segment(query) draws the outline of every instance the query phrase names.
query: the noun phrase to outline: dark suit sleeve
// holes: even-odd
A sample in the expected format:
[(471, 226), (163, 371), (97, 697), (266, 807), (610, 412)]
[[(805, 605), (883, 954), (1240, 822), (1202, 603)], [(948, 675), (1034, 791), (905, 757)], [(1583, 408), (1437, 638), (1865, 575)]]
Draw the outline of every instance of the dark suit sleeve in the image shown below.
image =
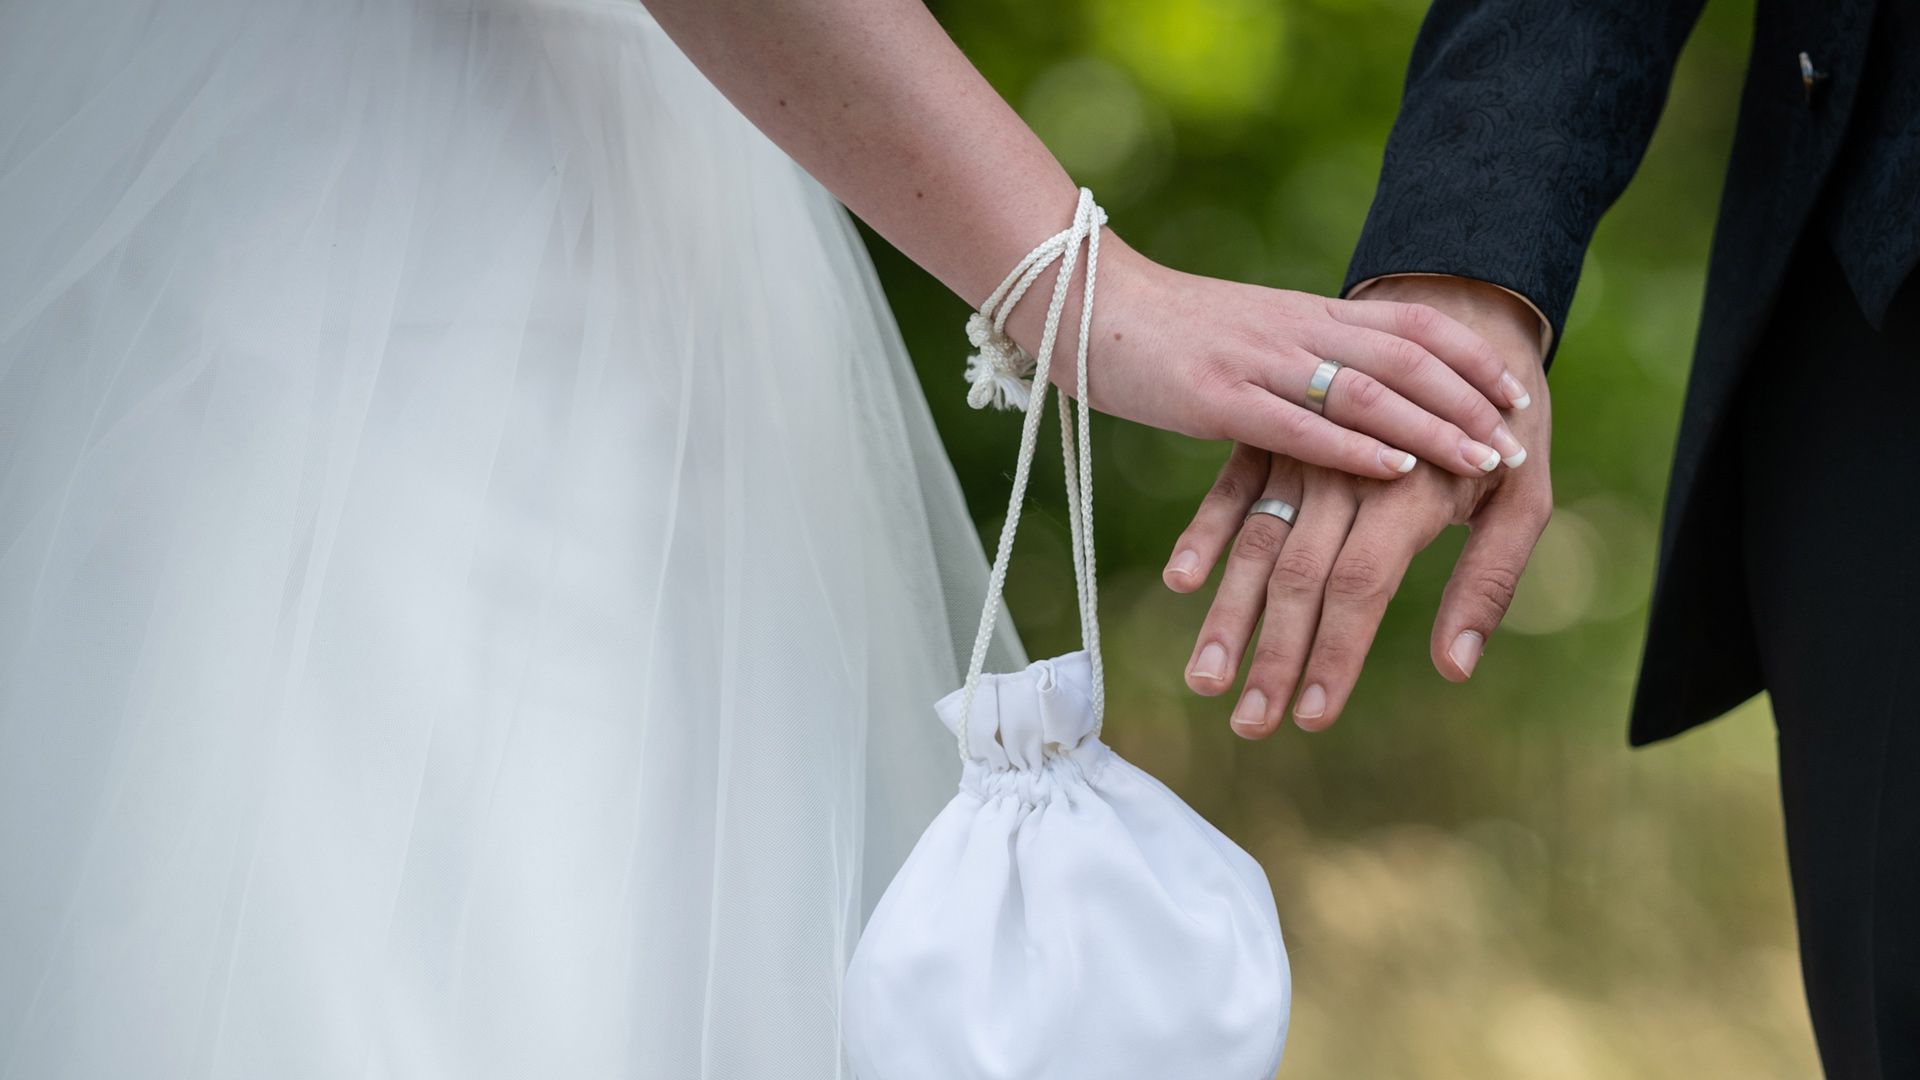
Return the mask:
[(1436, 0), (1423, 23), (1413, 53), (1401, 109), (1387, 145), (1379, 184), (1347, 276), (1345, 289), (1378, 275), (1419, 272), (1467, 276), (1501, 285), (1530, 299), (1550, 321), (1558, 343), (1588, 243), (1601, 215), (1616, 200), (1639, 164), (1665, 101), (1673, 67), (1705, 0)]

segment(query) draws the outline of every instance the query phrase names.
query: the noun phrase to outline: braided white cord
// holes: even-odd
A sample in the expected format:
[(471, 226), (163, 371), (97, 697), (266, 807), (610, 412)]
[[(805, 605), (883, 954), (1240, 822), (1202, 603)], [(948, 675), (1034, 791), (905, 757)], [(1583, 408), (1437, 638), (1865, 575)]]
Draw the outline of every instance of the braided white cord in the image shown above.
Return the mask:
[(1092, 304), (1098, 261), (1099, 231), (1097, 227), (1088, 236), (1089, 247), (1077, 360), (1075, 398), (1079, 406), (1078, 424), (1074, 424), (1064, 394), (1059, 400), (1062, 452), (1083, 639), (1090, 657), (1092, 703), (1095, 719), (1092, 732), (1097, 738), (1104, 723), (1104, 679), (1097, 610), (1097, 578), (1092, 511), (1092, 484), (1088, 390), (1088, 355)]
[[(1079, 414), (1076, 429), (1078, 445), (1080, 529), (1074, 539), (1084, 550), (1084, 560), (1077, 568), (1076, 583), (1083, 595), (1083, 642), (1090, 656), (1091, 702), (1094, 713), (1093, 737), (1098, 737), (1104, 726), (1104, 671), (1097, 612), (1097, 581), (1093, 518), (1093, 500), (1088, 361), (1094, 293), (1099, 254), (1100, 222), (1094, 224), (1088, 234), (1088, 246), (1076, 367), (1076, 399)], [(1066, 457), (1067, 487), (1072, 497), (1074, 457)], [(1104, 213), (1094, 206), (1095, 215), (1104, 221)], [(1091, 204), (1091, 192), (1087, 192), (1086, 201)]]
[[(1090, 655), (1096, 736), (1104, 718), (1103, 664), (1100, 656), (1092, 526), (1090, 433), (1087, 395), (1089, 334), (1098, 255), (1099, 230), (1108, 219), (1087, 188), (1081, 188), (1072, 225), (1040, 244), (1021, 261), (968, 322), (969, 338), (983, 351), (970, 360), (970, 405), (1025, 408), (1022, 437), (1007, 515), (1001, 531), (965, 683), (957, 735), (962, 760), (969, 759), (969, 721), (1002, 598), (1013, 545), (1030, 478), (1055, 344), (1081, 242), (1087, 242), (1087, 270), (1083, 286), (1076, 378), (1080, 423), (1073, 425), (1069, 405), (1061, 399), (1062, 447), (1066, 474), (1071, 537), (1084, 643)], [(1012, 309), (1044, 271), (1058, 260), (1059, 266), (1037, 356), (1030, 358), (1005, 338), (1004, 327)], [(1031, 364), (1032, 387), (1025, 387), (1010, 360)], [(1020, 387), (1021, 392), (1009, 392), (1009, 383)]]

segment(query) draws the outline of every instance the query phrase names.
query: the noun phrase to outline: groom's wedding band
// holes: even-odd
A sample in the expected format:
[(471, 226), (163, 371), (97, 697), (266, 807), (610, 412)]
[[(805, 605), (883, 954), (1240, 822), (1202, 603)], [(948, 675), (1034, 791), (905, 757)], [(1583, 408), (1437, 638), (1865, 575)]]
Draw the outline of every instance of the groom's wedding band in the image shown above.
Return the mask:
[(1323, 414), (1328, 391), (1336, 374), (1343, 365), (1337, 360), (1327, 359), (1321, 361), (1310, 377), (1306, 395), (1306, 405), (1315, 412)]
[(1246, 516), (1249, 520), (1253, 515), (1262, 514), (1274, 516), (1290, 526), (1294, 524), (1297, 516), (1297, 508), (1292, 504), (1284, 500), (1273, 498), (1264, 498), (1254, 502)]

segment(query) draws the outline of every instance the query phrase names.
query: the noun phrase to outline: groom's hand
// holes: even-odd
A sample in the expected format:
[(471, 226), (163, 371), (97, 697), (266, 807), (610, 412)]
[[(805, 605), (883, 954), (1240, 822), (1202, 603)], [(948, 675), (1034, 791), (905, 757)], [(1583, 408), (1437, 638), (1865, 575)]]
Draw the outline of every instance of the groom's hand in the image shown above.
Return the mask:
[(1470, 534), (1442, 598), (1429, 646), (1433, 662), (1443, 676), (1458, 683), (1470, 677), (1484, 646), (1505, 615), (1532, 552), (1551, 515), (1553, 502), (1550, 468), (1551, 403), (1542, 361), (1542, 323), (1537, 311), (1511, 293), (1477, 280), (1440, 276), (1383, 279), (1366, 291), (1370, 298), (1413, 300), (1420, 297), (1489, 336), (1500, 356), (1531, 395), (1531, 406), (1513, 417), (1512, 426), (1534, 450), (1530, 469), (1504, 471), (1489, 479), (1467, 523)]
[[(1422, 303), (1444, 312), (1482, 334), (1531, 395), (1530, 408), (1508, 413), (1509, 424), (1531, 453), (1523, 466), (1468, 480), (1425, 466), (1401, 482), (1384, 484), (1308, 467), (1240, 445), (1178, 543), (1164, 577), (1170, 588), (1189, 593), (1204, 584), (1213, 563), (1232, 544), (1225, 574), (1188, 665), (1187, 682), (1197, 692), (1217, 696), (1232, 687), (1234, 674), (1261, 622), (1254, 659), (1232, 717), (1235, 731), (1254, 739), (1275, 730), (1290, 700), (1299, 726), (1318, 731), (1336, 720), (1348, 700), (1382, 616), (1412, 557), (1450, 523), (1466, 523), (1472, 531), (1442, 599), (1431, 642), (1432, 661), (1445, 678), (1464, 682), (1508, 607), (1521, 573), (1551, 511), (1549, 464), (1550, 405), (1541, 364), (1539, 317), (1515, 296), (1479, 282), (1442, 276), (1385, 279), (1368, 290), (1368, 297)], [(1241, 523), (1255, 498), (1279, 497), (1300, 507), (1294, 528), (1266, 514)]]

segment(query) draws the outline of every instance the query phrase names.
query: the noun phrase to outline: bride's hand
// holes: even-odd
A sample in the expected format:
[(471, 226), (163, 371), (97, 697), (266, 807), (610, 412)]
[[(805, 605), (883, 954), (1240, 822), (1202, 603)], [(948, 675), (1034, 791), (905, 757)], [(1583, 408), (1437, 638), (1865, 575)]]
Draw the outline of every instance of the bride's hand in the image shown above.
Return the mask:
[[(1355, 475), (1390, 480), (1411, 471), (1415, 456), (1459, 476), (1474, 477), (1523, 462), (1527, 453), (1503, 421), (1499, 409), (1525, 407), (1529, 399), (1492, 350), (1475, 332), (1432, 308), (1415, 304), (1342, 300), (1185, 274), (1154, 263), (1106, 232), (1097, 271), (1089, 370), (1090, 405), (1103, 412), (1202, 439), (1229, 439)], [(1014, 311), (1007, 330), (1031, 354), (1038, 343), (1051, 279), (1044, 279)], [(1077, 328), (1080, 285), (1074, 282), (1049, 380), (1071, 393), (1075, 380), (1072, 328)], [(1306, 406), (1309, 381), (1324, 358), (1346, 365), (1332, 379), (1321, 415)]]

